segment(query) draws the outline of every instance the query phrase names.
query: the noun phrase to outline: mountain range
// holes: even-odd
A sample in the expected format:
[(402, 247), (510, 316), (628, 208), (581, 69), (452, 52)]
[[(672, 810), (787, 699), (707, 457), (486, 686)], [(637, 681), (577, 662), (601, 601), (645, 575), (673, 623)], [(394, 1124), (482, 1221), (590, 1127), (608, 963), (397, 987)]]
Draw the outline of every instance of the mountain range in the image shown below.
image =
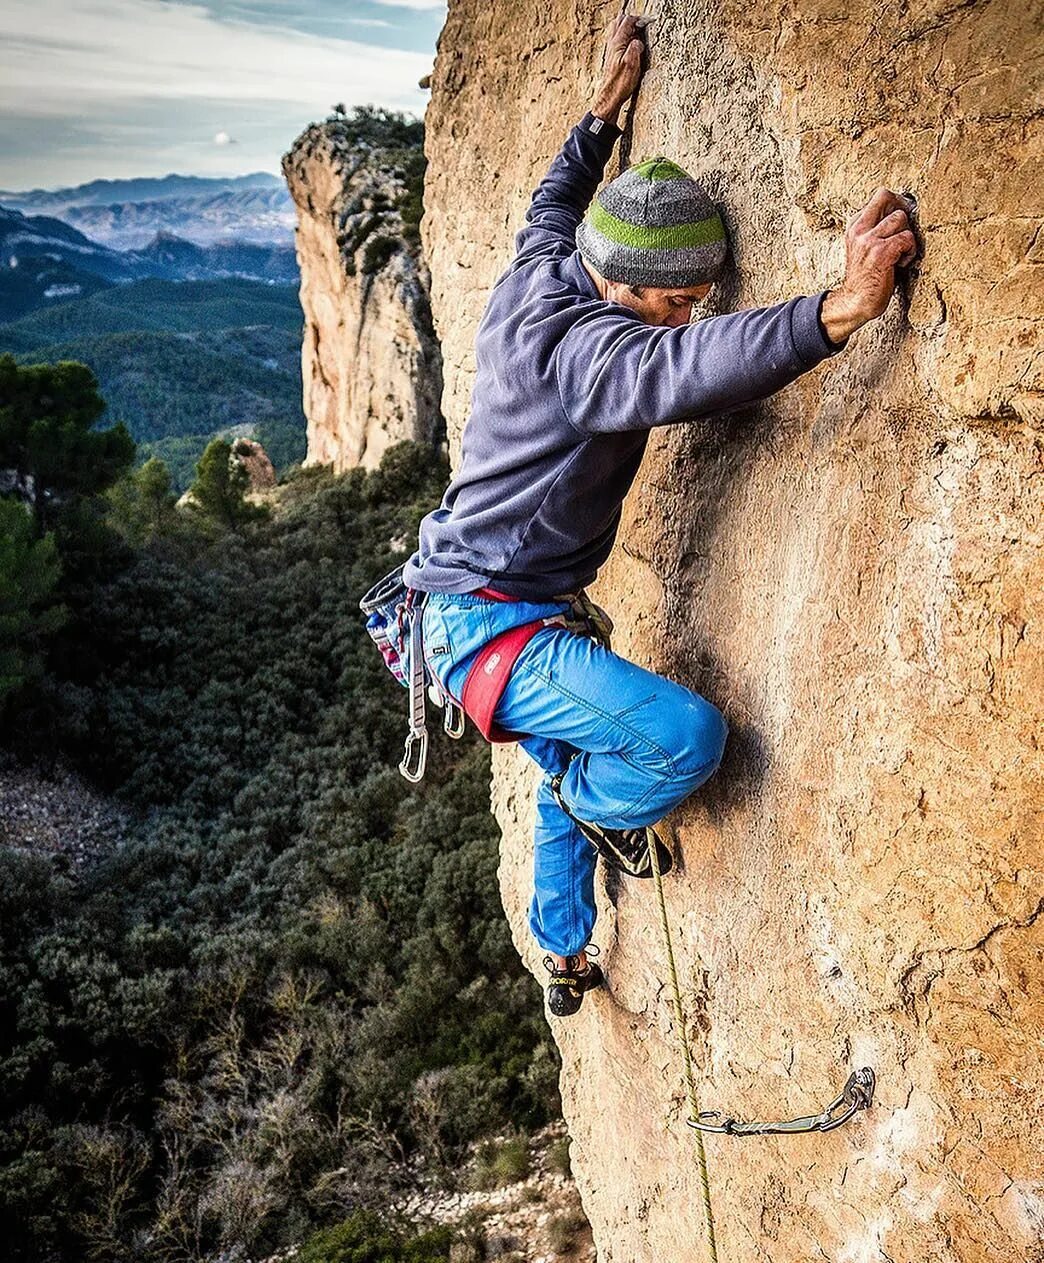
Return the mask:
[(284, 182), (261, 174), (227, 181), (178, 176), (141, 180), (97, 181), (70, 189), (0, 195), (0, 262), (0, 352), (11, 352), (22, 363), (74, 360), (87, 364), (97, 377), (108, 406), (102, 425), (123, 419), (139, 446), (139, 457), (157, 454), (167, 461), (179, 490), (191, 480), (196, 460), (214, 434), (240, 434), (260, 438), (280, 468), (303, 457), (305, 428), (301, 408), (299, 275), (292, 235), (294, 211)]
[(298, 271), (293, 243), (266, 244), (234, 239), (203, 246), (165, 231), (155, 232), (149, 242), (139, 250), (116, 250), (91, 238), (57, 217), (25, 214), (0, 206), (0, 321), (14, 320), (53, 303), (87, 296), (109, 286), (150, 278), (173, 280), (206, 280), (231, 277), (281, 284), (297, 284)]
[(202, 246), (235, 240), (260, 244), (290, 244), (295, 221), (294, 208), (284, 182), (278, 177), (264, 172), (227, 179), (173, 175), (157, 178), (92, 181), (82, 185), (56, 190), (0, 191), (0, 206), (29, 215), (47, 214), (81, 230), (95, 241), (118, 250), (142, 249), (159, 233), (171, 233)]

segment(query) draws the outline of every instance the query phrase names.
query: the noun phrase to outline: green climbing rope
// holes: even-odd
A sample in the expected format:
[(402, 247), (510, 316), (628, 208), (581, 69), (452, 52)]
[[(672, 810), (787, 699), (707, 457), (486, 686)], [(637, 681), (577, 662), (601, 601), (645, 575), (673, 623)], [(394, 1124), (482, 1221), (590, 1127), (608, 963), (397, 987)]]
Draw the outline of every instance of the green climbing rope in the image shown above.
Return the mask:
[[(700, 1114), (698, 1105), (691, 1053), (686, 1032), (684, 1012), (663, 888), (662, 874), (660, 870), (656, 846), (651, 846), (650, 850), (665, 951), (669, 969), (676, 1029), (683, 1060), (684, 1072), (692, 1118), (698, 1118)], [(712, 1263), (718, 1263), (715, 1227), (706, 1155), (702, 1132), (694, 1131), (709, 1257)]]

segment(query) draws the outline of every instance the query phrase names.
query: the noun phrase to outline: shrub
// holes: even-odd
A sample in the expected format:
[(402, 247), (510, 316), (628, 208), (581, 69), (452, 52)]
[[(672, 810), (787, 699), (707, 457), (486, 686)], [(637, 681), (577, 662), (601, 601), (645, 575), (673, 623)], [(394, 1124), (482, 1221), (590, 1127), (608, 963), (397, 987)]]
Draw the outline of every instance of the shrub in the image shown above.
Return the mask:
[(480, 1145), (477, 1153), (473, 1180), (474, 1188), (481, 1190), (486, 1190), (520, 1182), (526, 1178), (530, 1170), (530, 1160), (527, 1140), (524, 1135), (516, 1134), (502, 1141), (488, 1139)]
[(29, 679), (39, 675), (43, 667), (43, 650), (49, 637), (65, 621), (65, 611), (53, 602), (53, 594), (60, 577), (60, 566), (53, 534), (36, 539), (30, 511), (18, 501), (0, 498), (0, 706), (7, 694), (23, 686)]
[(401, 244), (400, 240), (388, 234), (382, 234), (371, 238), (366, 244), (363, 253), (361, 268), (364, 275), (370, 275), (379, 271), (400, 248)]
[(558, 1254), (566, 1253), (576, 1246), (581, 1235), (588, 1226), (588, 1222), (583, 1214), (578, 1211), (561, 1213), (552, 1218), (548, 1225), (548, 1242), (554, 1252)]
[(373, 1213), (358, 1212), (336, 1226), (320, 1231), (308, 1239), (295, 1256), (295, 1263), (445, 1263), (449, 1258), (452, 1230), (444, 1227), (420, 1233), (392, 1226)]
[(492, 1127), (541, 1125), (555, 1109), (554, 1057), (537, 988), (511, 948), (496, 880), (498, 830), (488, 808), (489, 748), (472, 734), (460, 742), (433, 741), (425, 783), (407, 788), (395, 769), (403, 746), (404, 696), (375, 653), (356, 605), (363, 591), (402, 557), (393, 540), (411, 536), (444, 487), (446, 464), (427, 446), (390, 448), (378, 472), (302, 469), (282, 489), (270, 518), (203, 532), (182, 512), (168, 529), (162, 480), (153, 488), (165, 528), (143, 530), (120, 568), (78, 577), (61, 655), (52, 652), (43, 677), (20, 691), (10, 731), (24, 734), (24, 753), (64, 758), (119, 798), (129, 819), (124, 844), (72, 882), (42, 859), (0, 852), (0, 1199), (7, 1259), (79, 1263), (94, 1249), (115, 1260), (146, 1238), (155, 1263), (266, 1255), (293, 1244), (349, 1205), (374, 1210), (389, 1202), (403, 1155), (420, 1147), (452, 1169), (474, 1139)]
[(568, 1137), (561, 1137), (553, 1142), (549, 1147), (547, 1153), (548, 1168), (554, 1173), (567, 1177), (571, 1176), (570, 1141)]

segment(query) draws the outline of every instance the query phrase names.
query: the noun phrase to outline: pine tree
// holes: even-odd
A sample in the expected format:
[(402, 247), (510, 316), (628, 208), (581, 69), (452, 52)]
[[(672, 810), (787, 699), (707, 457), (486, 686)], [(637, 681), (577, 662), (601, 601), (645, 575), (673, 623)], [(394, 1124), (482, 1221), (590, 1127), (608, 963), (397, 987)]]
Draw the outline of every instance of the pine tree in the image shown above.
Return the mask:
[(213, 439), (207, 446), (196, 467), (197, 477), (190, 490), (192, 506), (215, 525), (227, 529), (233, 529), (264, 516), (264, 510), (246, 500), (245, 495), (249, 487), (249, 476), (242, 464), (232, 458), (232, 445), (223, 439)]
[(176, 497), (173, 491), (170, 471), (162, 460), (152, 457), (137, 470), (121, 479), (107, 494), (112, 510), (112, 520), (128, 542), (137, 545), (145, 544), (157, 537), (173, 533), (177, 527)]
[(19, 483), (27, 489), (39, 537), (56, 525), (65, 510), (111, 486), (132, 463), (136, 446), (122, 423), (102, 431), (94, 428), (106, 408), (94, 375), (85, 365), (73, 362), (20, 366), (10, 354), (0, 355), (0, 469), (15, 471)]
[(42, 649), (45, 641), (65, 620), (65, 610), (51, 602), (61, 571), (53, 535), (35, 539), (33, 522), (27, 507), (11, 499), (0, 499), (0, 701), (40, 672), (43, 659)]

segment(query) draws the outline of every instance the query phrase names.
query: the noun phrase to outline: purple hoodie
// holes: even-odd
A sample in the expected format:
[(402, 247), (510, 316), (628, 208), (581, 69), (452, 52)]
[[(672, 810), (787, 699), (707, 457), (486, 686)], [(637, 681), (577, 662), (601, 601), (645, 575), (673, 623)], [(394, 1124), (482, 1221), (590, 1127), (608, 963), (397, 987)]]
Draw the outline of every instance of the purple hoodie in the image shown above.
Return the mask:
[(405, 565), (404, 582), (421, 591), (464, 593), (487, 585), (526, 600), (544, 601), (589, 585), (613, 548), (624, 499), (640, 466), (651, 427), (722, 413), (772, 394), (844, 347), (829, 342), (819, 316), (827, 290), (767, 307), (714, 316), (675, 328), (647, 326), (630, 308), (601, 300), (575, 246), (575, 231), (596, 190), (620, 130), (588, 113), (572, 131), (535, 193), (516, 241), (517, 255), (494, 286), (476, 336), (476, 372), (459, 467), (438, 507), (421, 520), (418, 549)]

